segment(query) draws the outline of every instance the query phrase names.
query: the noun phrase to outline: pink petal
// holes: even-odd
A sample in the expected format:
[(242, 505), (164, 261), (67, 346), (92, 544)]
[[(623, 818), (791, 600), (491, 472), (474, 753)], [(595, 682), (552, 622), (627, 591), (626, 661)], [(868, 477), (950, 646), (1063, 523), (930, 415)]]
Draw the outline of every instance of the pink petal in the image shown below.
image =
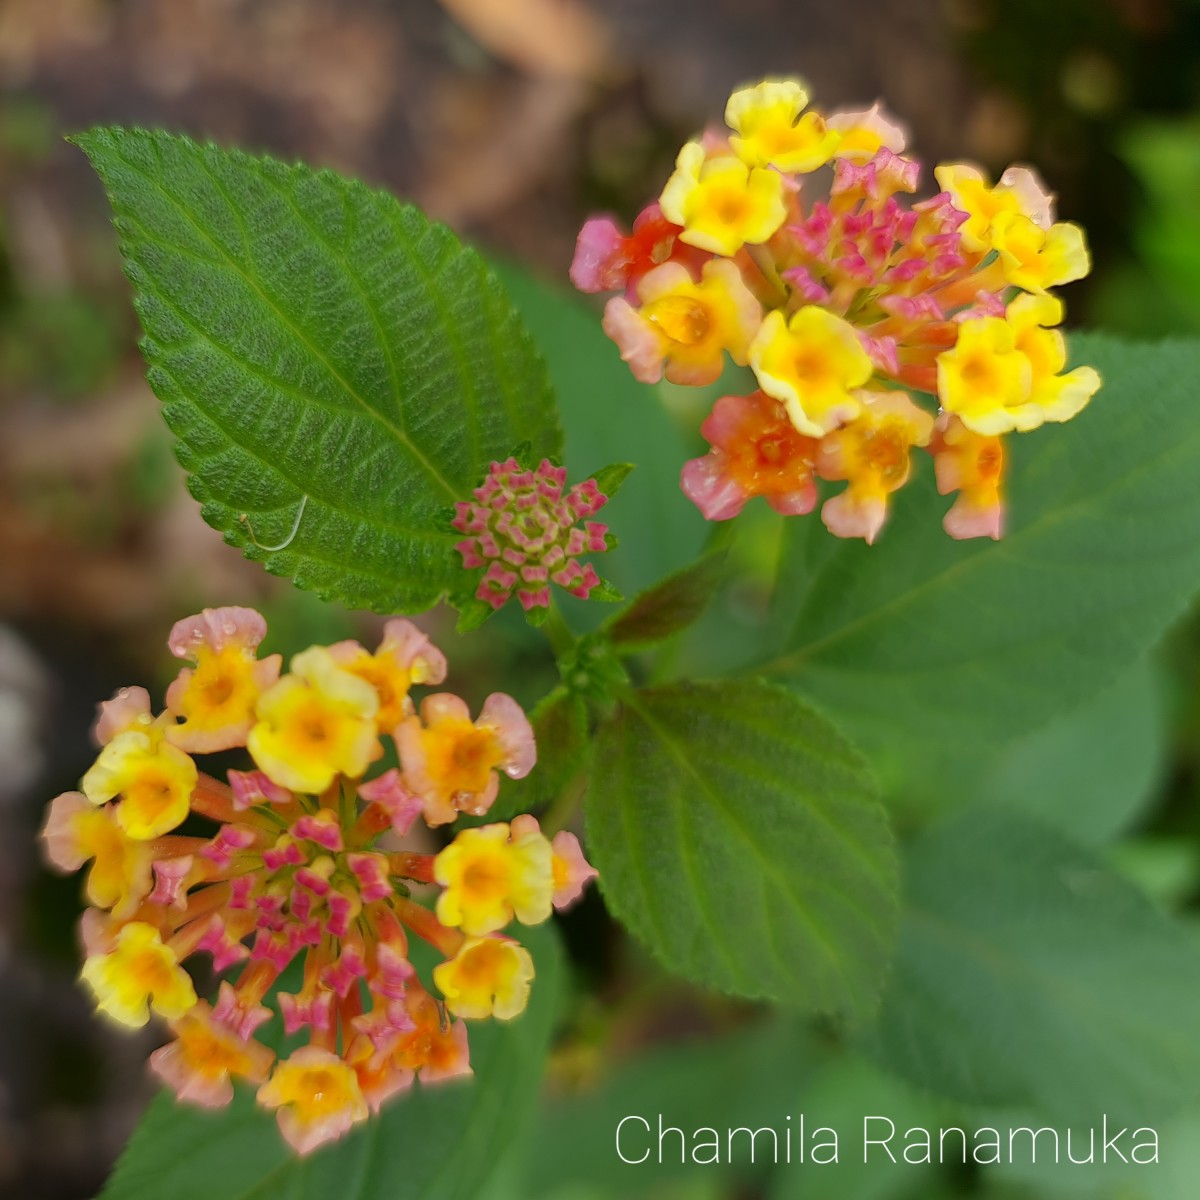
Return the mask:
[(751, 494), (728, 473), (730, 461), (726, 454), (719, 449), (685, 463), (681, 471), (681, 487), (684, 493), (698, 508), (707, 521), (720, 521), (730, 519), (738, 515)]
[(615, 290), (623, 286), (624, 281), (616, 261), (622, 250), (624, 238), (613, 220), (605, 215), (587, 220), (579, 232), (569, 275), (572, 282), (579, 291), (591, 293)]
[(100, 704), (98, 710), (98, 717), (93, 730), (94, 740), (101, 746), (106, 745), (118, 734), (137, 724), (150, 719), (151, 707), (149, 693), (143, 687), (127, 687), (119, 690), (111, 699)]
[(602, 322), (604, 331), (620, 350), (622, 359), (628, 364), (635, 378), (641, 382), (651, 384), (659, 382), (662, 378), (664, 357), (659, 336), (653, 327), (624, 298), (615, 297), (607, 303)]
[(44, 855), (48, 863), (65, 873), (71, 873), (80, 869), (90, 857), (80, 853), (78, 837), (73, 828), (75, 818), (81, 813), (93, 810), (95, 806), (80, 792), (68, 792), (59, 795), (50, 803), (41, 836)]
[(824, 503), (821, 513), (822, 521), (834, 536), (846, 538), (864, 538), (869, 545), (874, 542), (886, 519), (887, 508), (885, 499), (874, 497), (863, 500), (856, 497), (849, 488)]
[(478, 723), (493, 728), (508, 757), (502, 768), (509, 777), (516, 779), (525, 777), (536, 763), (536, 748), (533, 730), (524, 712), (514, 699), (504, 693), (493, 693), (485, 700)]
[[(422, 798), (408, 787), (400, 771), (393, 768), (374, 779), (359, 785), (358, 792), (365, 801), (379, 805), (390, 817), (393, 829), (399, 836), (405, 836), (423, 808)], [(399, 751), (406, 761), (417, 753), (410, 746), (407, 752), (402, 744)], [(412, 741), (412, 730), (410, 729), (405, 745)], [(399, 745), (403, 724), (397, 732), (397, 740)], [(418, 755), (423, 763), (423, 749)], [(420, 741), (419, 732), (416, 741)]]
[(204, 646), (215, 653), (230, 645), (240, 646), (255, 651), (266, 635), (267, 627), (263, 616), (251, 608), (231, 606), (213, 609), (204, 609), (200, 614), (180, 620), (174, 625), (168, 640), (168, 646), (172, 654), (182, 659), (194, 659), (197, 648)]

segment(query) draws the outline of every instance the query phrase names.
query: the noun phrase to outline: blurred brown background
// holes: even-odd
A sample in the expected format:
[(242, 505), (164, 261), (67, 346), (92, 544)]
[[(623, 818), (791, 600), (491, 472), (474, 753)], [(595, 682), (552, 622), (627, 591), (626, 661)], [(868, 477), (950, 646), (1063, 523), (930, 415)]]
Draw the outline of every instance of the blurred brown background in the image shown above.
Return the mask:
[(1183, 0), (425, 0), (0, 0), (0, 1196), (81, 1198), (95, 1193), (149, 1094), (142, 1063), (154, 1036), (124, 1037), (94, 1022), (74, 985), (77, 882), (43, 874), (31, 839), (46, 799), (74, 785), (87, 764), (93, 703), (124, 683), (162, 684), (164, 638), (173, 620), (206, 604), (248, 602), (266, 606), (282, 647), (368, 623), (325, 609), (244, 562), (198, 519), (141, 372), (135, 326), (101, 190), (63, 134), (106, 121), (158, 125), (355, 174), (417, 202), (468, 238), (549, 278), (564, 281), (577, 227), (590, 210), (611, 209), (628, 218), (661, 187), (680, 141), (720, 112), (731, 86), (772, 72), (806, 76), (822, 108), (882, 100), (913, 127), (915, 149), (926, 159), (973, 158), (999, 171), (1011, 160), (1035, 162), (1059, 194), (1062, 214), (1087, 225), (1098, 261), (1093, 280), (1072, 290), (1072, 319), (1140, 332), (1200, 329), (1200, 236), (1200, 4)]

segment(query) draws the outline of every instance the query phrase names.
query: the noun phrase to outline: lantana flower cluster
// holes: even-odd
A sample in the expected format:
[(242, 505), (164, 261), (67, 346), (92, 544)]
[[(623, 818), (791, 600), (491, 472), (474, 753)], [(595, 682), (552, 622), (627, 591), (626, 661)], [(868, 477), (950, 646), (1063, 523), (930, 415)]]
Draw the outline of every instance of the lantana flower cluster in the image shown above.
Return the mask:
[(886, 519), (889, 497), (910, 478), (913, 448), (932, 452), (939, 491), (958, 495), (943, 524), (952, 537), (1002, 536), (1005, 435), (1068, 420), (1082, 410), (1101, 383), (1090, 365), (1067, 370), (1062, 304), (1050, 290), (1086, 275), (1091, 264), (1081, 228), (1055, 220), (1053, 200), (1032, 169), (1011, 166), (994, 185), (979, 168), (960, 162), (935, 168), (938, 193), (920, 201), (921, 164), (904, 153), (907, 133), (878, 107), (823, 115), (808, 107), (808, 93), (799, 81), (782, 78), (739, 89), (728, 99), (725, 128), (686, 143), (660, 199), (641, 212), (628, 235), (608, 216), (589, 219), (579, 236), (570, 277), (585, 292), (620, 291), (605, 307), (604, 327), (639, 381), (705, 385), (718, 379), (728, 358), (752, 370), (759, 387), (749, 395), (723, 396), (700, 428), (712, 450), (683, 467), (682, 488), (710, 521), (734, 517), (755, 494), (784, 514), (808, 513), (818, 503), (817, 479), (847, 482), (821, 509), (825, 525), (836, 535), (874, 540)]
[[(500, 692), (488, 697), (476, 718), (456, 695), (435, 691), (414, 705), (411, 688), (443, 682), (446, 659), (415, 625), (392, 619), (374, 652), (351, 640), (295, 654), (285, 674), (279, 656), (258, 657), (267, 624), (253, 609), (211, 609), (175, 624), (168, 643), (173, 654), (187, 663), (167, 690), (165, 710), (155, 715), (145, 689), (129, 687), (101, 706), (95, 733), (102, 749), (79, 788), (52, 801), (43, 833), (48, 859), (61, 870), (88, 869), (82, 934), (87, 957), (81, 973), (100, 1010), (127, 1026), (143, 1026), (153, 1012), (168, 1022), (172, 1039), (151, 1056), (152, 1069), (185, 1100), (212, 1107), (229, 1103), (236, 1078), (257, 1085), (258, 1102), (277, 1111), (281, 1132), (301, 1154), (345, 1132), (418, 1077), (424, 1084), (470, 1072), (466, 1020), (514, 1018), (524, 1009), (534, 975), (532, 956), (504, 931), (512, 921), (535, 925), (577, 898), (594, 873), (570, 832), (547, 838), (531, 815), (461, 831), (436, 855), (400, 847), (418, 817), (432, 828), (486, 813), (497, 794), (500, 773), (520, 779), (535, 765), (534, 734), (518, 703)], [(210, 956), (213, 970), (225, 974), (213, 1003), (200, 998), (183, 962), (196, 954)], [(306, 1034), (307, 1042), (280, 1061), (255, 1033), (274, 1017), (272, 1000), (286, 1035)], [(195, 757), (245, 747), (252, 762), (221, 779), (200, 769)], [(428, 988), (408, 960), (414, 934), (442, 956)], [(394, 740), (400, 766), (366, 777), (384, 752), (383, 739)], [(417, 883), (440, 888), (432, 912), (410, 894)], [(216, 831), (193, 833), (190, 825), (212, 823)]]

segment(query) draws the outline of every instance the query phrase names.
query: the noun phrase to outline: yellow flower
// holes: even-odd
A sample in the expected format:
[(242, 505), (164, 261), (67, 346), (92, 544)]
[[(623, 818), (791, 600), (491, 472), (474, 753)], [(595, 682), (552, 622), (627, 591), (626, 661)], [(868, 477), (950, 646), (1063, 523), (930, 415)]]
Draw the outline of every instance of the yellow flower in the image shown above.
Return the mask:
[(641, 382), (656, 383), (664, 372), (672, 383), (700, 386), (715, 381), (722, 373), (726, 349), (737, 364), (745, 365), (749, 345), (761, 321), (761, 308), (732, 262), (722, 259), (706, 262), (699, 284), (681, 263), (666, 263), (645, 274), (638, 287), (641, 309), (635, 309), (623, 296), (610, 299), (604, 315), (604, 329), (620, 348), (624, 359)]
[(327, 648), (314, 646), (292, 658), (292, 673), (283, 677), (259, 699), (256, 711), (258, 720), (247, 737), (247, 746), (259, 768), (276, 784), (297, 792), (320, 793), (327, 789), (339, 773), (356, 779), (381, 752), (376, 735), (376, 719), (381, 703), (374, 687), (359, 676), (339, 667)]
[(985, 317), (962, 322), (955, 346), (937, 357), (938, 395), (944, 410), (958, 416), (969, 429), (981, 434), (995, 434), (1034, 427), (1042, 421), (1028, 403), (1032, 384), (1032, 368), (1028, 357), (1016, 348), (1013, 326), (1005, 318)]
[(60, 794), (51, 804), (42, 834), (47, 856), (52, 864), (66, 871), (76, 871), (88, 860), (94, 860), (86, 882), (85, 890), (88, 900), (97, 907), (112, 910), (117, 919), (130, 915), (151, 890), (151, 853), (145, 842), (132, 839), (122, 830), (111, 807), (95, 807), (80, 792)]
[(957, 417), (944, 413), (937, 422), (934, 442), (930, 447), (935, 456), (935, 474), (938, 491), (943, 495), (956, 491), (960, 493), (943, 519), (943, 528), (955, 540), (987, 536), (997, 541), (1002, 536), (1005, 515), (1002, 488), (1005, 463), (1005, 453), (1001, 437), (977, 434), (965, 427)]
[(497, 770), (502, 770), (511, 778), (524, 778), (537, 760), (533, 731), (519, 705), (505, 694), (495, 693), (486, 698), (478, 720), (473, 722), (466, 703), (452, 694), (437, 693), (422, 700), (421, 715), (408, 717), (395, 732), (406, 785), (423, 799), (425, 821), (432, 826), (455, 820), (460, 811), (480, 815), (490, 807), (499, 789)]
[(176, 623), (167, 642), (174, 655), (195, 662), (195, 669), (184, 668), (166, 693), (167, 711), (183, 719), (181, 724), (166, 728), (166, 736), (175, 744), (193, 753), (209, 753), (241, 745), (254, 722), (254, 707), (261, 693), (278, 679), (281, 660), (278, 654), (259, 661), (256, 650), (266, 633), (265, 619), (252, 609), (237, 607), (210, 609)]
[(766, 80), (758, 84), (737, 90), (730, 96), (725, 113), (726, 123), (737, 133), (730, 138), (730, 144), (741, 159), (752, 167), (773, 166), (787, 173), (811, 172), (827, 163), (839, 146), (841, 135), (827, 126), (823, 118), (816, 112), (803, 112), (808, 102), (808, 93), (797, 80)]
[(853, 392), (866, 383), (873, 373), (872, 363), (851, 324), (822, 308), (812, 305), (802, 308), (787, 321), (780, 310), (769, 313), (749, 349), (749, 359), (762, 391), (784, 403), (793, 426), (801, 433), (818, 438), (859, 413), (862, 405)]
[(97, 806), (120, 794), (121, 801), (116, 810), (116, 820), (124, 831), (134, 839), (147, 840), (161, 836), (177, 827), (188, 814), (190, 800), (198, 778), (196, 766), (191, 757), (164, 739), (161, 726), (156, 725), (147, 730), (132, 728), (116, 735), (102, 750), (96, 762), (85, 775), (81, 784), (82, 792)]
[(147, 1023), (150, 1009), (169, 1020), (181, 1017), (198, 1001), (190, 978), (178, 963), (175, 953), (163, 943), (157, 929), (143, 922), (133, 922), (121, 928), (110, 953), (92, 955), (86, 958), (80, 977), (95, 991), (98, 1009), (124, 1024), (139, 1028)]
[(442, 682), (446, 672), (445, 658), (424, 633), (407, 619), (392, 619), (385, 626), (383, 640), (374, 655), (353, 641), (329, 647), (339, 666), (363, 679), (375, 689), (379, 700), (379, 710), (375, 716), (378, 732), (390, 734), (413, 711), (408, 695), (411, 686)]
[(254, 1040), (245, 1039), (227, 1025), (214, 1019), (209, 1004), (202, 1000), (171, 1025), (174, 1039), (150, 1055), (150, 1068), (175, 1089), (178, 1099), (209, 1107), (221, 1107), (233, 1099), (232, 1075), (260, 1084), (265, 1079), (274, 1056), (273, 1052)]
[(816, 467), (823, 478), (848, 481), (847, 489), (824, 504), (821, 518), (831, 532), (840, 537), (861, 537), (872, 544), (887, 517), (887, 497), (906, 482), (911, 471), (910, 449), (927, 444), (933, 431), (934, 417), (914, 404), (903, 391), (863, 393), (862, 413), (852, 422), (821, 440)]
[(1035, 429), (1046, 421), (1064, 422), (1080, 412), (1100, 386), (1099, 373), (1087, 366), (1062, 374), (1066, 361), (1066, 345), (1061, 333), (1051, 327), (1062, 319), (1062, 303), (1049, 296), (1018, 296), (1007, 308), (1005, 319), (990, 317), (962, 322), (955, 347), (937, 357), (938, 391), (944, 411), (958, 416), (966, 427), (977, 434), (990, 435)]
[[(1072, 418), (1086, 406), (1101, 384), (1099, 373), (1092, 366), (1083, 366), (1063, 374), (1067, 358), (1066, 342), (1061, 332), (1055, 328), (1062, 320), (1063, 308), (1061, 301), (1051, 296), (1021, 295), (1012, 301), (1006, 311), (1006, 318), (1013, 330), (1015, 348), (1025, 355), (1031, 364), (1032, 382), (1029, 404), (1038, 416), (1035, 424), (1045, 421), (1064, 422)], [(1032, 428), (1036, 425), (1026, 425), (1020, 428)]]
[(454, 958), (434, 968), (433, 979), (445, 998), (447, 1009), (457, 1016), (474, 1019), (493, 1016), (504, 1021), (517, 1016), (526, 1006), (534, 969), (531, 956), (523, 947), (505, 938), (469, 938)]
[(1027, 168), (1013, 167), (1008, 169), (993, 188), (981, 170), (968, 164), (942, 164), (935, 168), (935, 177), (940, 187), (950, 195), (954, 208), (968, 215), (959, 232), (965, 248), (978, 253), (985, 253), (992, 249), (995, 224), (1001, 216), (1021, 215), (1040, 228), (1047, 228), (1052, 222), (1052, 198), (1034, 172)]
[(284, 1137), (299, 1154), (306, 1154), (324, 1142), (338, 1138), (354, 1124), (367, 1118), (369, 1110), (353, 1068), (335, 1054), (311, 1045), (297, 1050), (286, 1060), (277, 1064), (270, 1080), (259, 1089), (256, 1099), (265, 1107), (278, 1109), (278, 1123)]
[(1043, 293), (1049, 288), (1083, 278), (1090, 272), (1090, 259), (1082, 229), (1073, 223), (1059, 222), (1044, 230), (1023, 214), (1011, 212), (996, 216), (992, 225), (992, 246), (997, 251), (1007, 282), (1035, 293)]
[(685, 230), (679, 235), (681, 241), (724, 256), (733, 256), (745, 244), (763, 244), (780, 228), (786, 217), (783, 176), (772, 169), (749, 166), (734, 155), (707, 158), (702, 144), (694, 141), (685, 144), (678, 156), (675, 170), (662, 193), (660, 204), (665, 217)]
[(468, 935), (479, 937), (501, 929), (514, 918), (525, 924), (538, 924), (550, 916), (555, 885), (551, 844), (538, 830), (526, 828), (510, 837), (510, 825), (502, 823), (463, 831), (434, 859), (434, 879), (445, 888), (437, 902), (437, 916), (443, 925), (462, 928)]

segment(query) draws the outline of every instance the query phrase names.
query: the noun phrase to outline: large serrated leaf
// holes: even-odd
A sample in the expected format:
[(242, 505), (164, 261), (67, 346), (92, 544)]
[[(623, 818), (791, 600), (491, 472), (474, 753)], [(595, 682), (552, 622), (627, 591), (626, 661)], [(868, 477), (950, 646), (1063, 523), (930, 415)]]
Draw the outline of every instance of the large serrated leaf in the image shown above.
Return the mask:
[(1131, 885), (1099, 860), (1027, 816), (983, 809), (927, 832), (911, 849), (908, 859), (909, 896), (899, 948), (875, 1040), (885, 1062), (921, 1086), (973, 1103), (1033, 1107), (1042, 1115), (1062, 1122), (1131, 1121), (1143, 1126), (1200, 1098), (1200, 951), (1194, 933), (1157, 910)]
[(559, 452), (561, 440), (545, 368), (501, 286), (480, 258), (415, 209), (354, 181), (161, 133), (100, 128), (77, 138), (108, 189), (142, 326), (151, 379), (208, 522), (268, 569), (330, 598), (382, 611), (419, 612), (462, 584), (451, 505), (478, 485), (489, 463), (527, 441), (533, 457)]
[(1091, 335), (1072, 339), (1073, 360), (1096, 364), (1105, 383), (1092, 405), (1071, 422), (1009, 439), (1015, 461), (1010, 482), (1011, 530), (1001, 543), (954, 543), (940, 529), (946, 499), (935, 496), (929, 471), (898, 495), (894, 517), (875, 547), (833, 539), (813, 520), (791, 522), (788, 562), (778, 593), (777, 614), (784, 646), (763, 669), (795, 686), (838, 720), (883, 770), (889, 784), (913, 792), (948, 755), (986, 757), (998, 744), (1082, 703), (1145, 654), (1200, 586), (1200, 431), (1193, 384), (1200, 372), (1200, 341), (1134, 345)]
[(344, 1139), (300, 1159), (283, 1142), (272, 1115), (256, 1106), (250, 1093), (240, 1089), (231, 1107), (215, 1111), (197, 1110), (163, 1093), (152, 1104), (103, 1193), (101, 1200), (276, 1200), (279, 1196), (294, 1200), (376, 1200), (380, 1197), (404, 1196), (417, 1200), (474, 1200), (505, 1163), (510, 1148), (528, 1132), (562, 987), (561, 955), (553, 929), (522, 930), (520, 934), (535, 956), (537, 971), (528, 1010), (511, 1023), (471, 1022), (470, 1039), (474, 1077), (416, 1089), (388, 1102), (380, 1115), (361, 1125)]
[(751, 997), (769, 997), (809, 1011), (863, 1013), (873, 1007), (891, 950), (898, 886), (891, 832), (862, 761), (832, 726), (787, 691), (753, 680), (682, 684), (630, 693), (597, 737), (585, 807), (589, 854), (597, 865), (609, 907), (671, 968), (704, 985)]

